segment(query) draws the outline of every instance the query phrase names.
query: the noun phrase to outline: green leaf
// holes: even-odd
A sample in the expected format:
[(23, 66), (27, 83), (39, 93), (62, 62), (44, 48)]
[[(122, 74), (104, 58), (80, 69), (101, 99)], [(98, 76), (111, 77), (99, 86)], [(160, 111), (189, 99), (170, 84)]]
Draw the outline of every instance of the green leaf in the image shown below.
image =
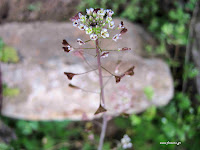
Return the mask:
[(55, 141), (53, 137), (47, 136), (48, 137), (44, 137), (43, 140), (43, 148), (46, 150), (47, 150), (51, 148), (55, 145)]
[(189, 108), (191, 104), (189, 97), (183, 93), (179, 92), (181, 93), (177, 93), (175, 96), (175, 98), (178, 102), (178, 105), (180, 109), (184, 110)]
[(110, 143), (109, 142), (105, 142), (103, 146), (103, 150), (110, 150), (111, 148)]
[(169, 23), (167, 23), (163, 25), (162, 28), (161, 28), (163, 33), (167, 35), (171, 35), (173, 33), (174, 29), (174, 28), (173, 24)]
[(183, 78), (184, 80), (191, 79), (197, 76), (199, 73), (198, 69), (193, 65), (195, 64), (189, 63), (185, 65), (184, 68)]
[(141, 120), (142, 121), (140, 117), (134, 114), (130, 116), (132, 126), (133, 125), (137, 125), (141, 124)]
[(156, 107), (154, 106), (152, 106), (146, 110), (143, 115), (143, 116), (145, 119), (150, 121), (153, 120), (156, 114)]
[(21, 132), (25, 135), (29, 135), (33, 133), (32, 132), (37, 130), (38, 128), (38, 122), (34, 122), (24, 121), (20, 121), (17, 123), (17, 127), (21, 130), (23, 131)]
[(147, 45), (146, 44), (145, 49), (148, 53), (151, 53), (153, 51), (153, 47), (151, 45)]
[(121, 117), (116, 117), (114, 120), (114, 124), (115, 122), (116, 126), (122, 129), (126, 128), (130, 126), (130, 121), (128, 119)]
[(4, 143), (0, 143), (0, 150), (10, 150), (10, 146)]
[(84, 143), (83, 148), (83, 150), (93, 150), (94, 148), (88, 143)]
[(173, 138), (175, 136), (176, 132), (176, 130), (174, 124), (170, 123), (172, 122), (167, 122), (166, 124), (161, 127), (164, 132), (167, 136), (169, 138)]
[(41, 2), (38, 2), (30, 4), (27, 6), (27, 8), (30, 12), (31, 11), (39, 11), (41, 7)]

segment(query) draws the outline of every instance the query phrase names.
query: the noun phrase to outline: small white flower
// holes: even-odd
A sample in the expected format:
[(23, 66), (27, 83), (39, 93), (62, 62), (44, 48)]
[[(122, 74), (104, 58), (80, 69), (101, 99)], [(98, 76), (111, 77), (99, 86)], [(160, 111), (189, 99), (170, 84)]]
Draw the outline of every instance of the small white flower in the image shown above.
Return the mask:
[(132, 146), (131, 140), (129, 136), (125, 134), (121, 140), (123, 150), (124, 149), (131, 148)]
[(85, 22), (86, 21), (86, 17), (87, 16), (83, 15), (80, 17), (80, 21)]
[(101, 16), (98, 18), (102, 21), (104, 18), (105, 17)]
[(114, 35), (112, 39), (116, 42), (119, 38), (120, 39), (121, 34), (117, 34), (115, 35)]
[(73, 26), (77, 27), (79, 23), (79, 20), (76, 20), (73, 22)]
[(93, 19), (93, 17), (91, 16), (89, 16), (89, 20), (92, 21)]
[(92, 27), (88, 27), (90, 28), (86, 27), (85, 30), (86, 30), (86, 34), (91, 34), (92, 32)]
[(80, 24), (78, 27), (80, 30), (84, 30), (85, 28), (84, 24)]
[(105, 11), (102, 7), (100, 10), (98, 10), (97, 14), (101, 16), (104, 16), (106, 12), (106, 9)]
[(79, 12), (78, 15), (80, 19), (83, 15)]
[(84, 45), (85, 43), (79, 38), (78, 37), (77, 41), (79, 45)]
[(107, 16), (106, 18), (106, 22), (110, 23), (112, 21), (112, 17)]
[(101, 32), (107, 32), (107, 29), (103, 28)]
[(115, 21), (111, 21), (109, 24), (109, 28), (113, 29), (115, 27), (114, 22)]
[(68, 50), (73, 51), (75, 49), (69, 45), (67, 46)]
[(93, 8), (88, 8), (90, 9), (86, 9), (87, 15), (92, 15), (92, 14), (94, 10)]
[(110, 10), (112, 9), (107, 9), (107, 14), (110, 18), (114, 13), (114, 11)]
[(97, 35), (95, 34), (91, 34), (90, 37), (91, 40), (96, 40), (97, 39)]
[(101, 36), (104, 38), (110, 37), (109, 36), (109, 32), (108, 34), (107, 29), (103, 28), (101, 32)]
[(94, 19), (97, 21), (101, 20), (100, 19), (100, 16), (98, 16)]
[(132, 147), (132, 143), (127, 143), (129, 144), (125, 144), (121, 147), (123, 147), (123, 149), (127, 149)]

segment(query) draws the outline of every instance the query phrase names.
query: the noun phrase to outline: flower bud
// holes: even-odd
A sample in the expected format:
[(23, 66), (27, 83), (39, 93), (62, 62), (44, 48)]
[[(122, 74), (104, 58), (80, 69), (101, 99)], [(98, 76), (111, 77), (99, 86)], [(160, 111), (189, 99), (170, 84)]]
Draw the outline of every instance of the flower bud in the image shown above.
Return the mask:
[(93, 17), (96, 18), (97, 14), (96, 12), (93, 12)]
[(89, 16), (89, 20), (92, 21), (93, 19), (93, 17), (91, 16)]
[(119, 38), (120, 39), (121, 34), (117, 34), (114, 36), (113, 37), (112, 39), (116, 42)]
[(99, 18), (102, 22), (104, 18), (105, 17), (101, 16)]
[(79, 38), (78, 37), (77, 41), (79, 45), (84, 45), (85, 43)]

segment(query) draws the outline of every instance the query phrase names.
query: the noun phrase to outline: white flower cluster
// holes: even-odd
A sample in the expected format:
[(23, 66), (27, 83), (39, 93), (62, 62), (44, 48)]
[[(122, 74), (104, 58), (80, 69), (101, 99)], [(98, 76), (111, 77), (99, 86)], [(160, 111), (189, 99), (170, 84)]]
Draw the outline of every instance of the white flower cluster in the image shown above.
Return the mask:
[[(72, 18), (71, 19), (73, 22), (73, 26), (77, 27), (81, 30), (85, 31), (86, 33), (86, 34), (90, 35), (90, 39), (92, 40), (96, 40), (99, 36), (99, 38), (107, 38), (110, 36), (108, 32), (109, 29), (114, 29), (115, 25), (113, 19), (112, 21), (112, 16), (114, 13), (111, 9), (107, 9), (105, 10), (102, 8), (93, 9), (95, 8), (88, 8), (90, 9), (86, 9), (86, 15), (84, 15), (80, 12), (77, 14)], [(116, 41), (121, 38), (120, 37), (121, 34), (116, 34), (112, 39), (115, 41)], [(122, 29), (123, 28), (123, 24), (119, 24), (118, 29)]]
[(131, 140), (129, 136), (125, 134), (121, 140), (122, 146), (123, 149), (127, 149), (132, 147), (132, 145)]

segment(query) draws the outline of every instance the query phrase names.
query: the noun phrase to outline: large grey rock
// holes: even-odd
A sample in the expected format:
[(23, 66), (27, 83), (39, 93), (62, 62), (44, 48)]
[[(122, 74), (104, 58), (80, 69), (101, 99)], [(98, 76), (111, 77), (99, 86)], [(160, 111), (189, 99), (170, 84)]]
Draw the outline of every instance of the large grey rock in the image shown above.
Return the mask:
[[(72, 46), (77, 47), (76, 39), (79, 37), (86, 40), (90, 37), (74, 27), (69, 23), (58, 23), (40, 22), (32, 24), (28, 23), (11, 23), (0, 26), (0, 35), (7, 44), (16, 48), (22, 60), (17, 64), (2, 64), (3, 76), (3, 81), (11, 87), (18, 87), (22, 93), (13, 98), (6, 97), (3, 102), (3, 114), (7, 116), (32, 120), (70, 119), (75, 120), (80, 120), (84, 118), (92, 119), (101, 115), (94, 116), (94, 113), (97, 109), (99, 105), (99, 94), (79, 90), (68, 87), (69, 82), (88, 91), (99, 92), (98, 79), (96, 72), (91, 72), (81, 76), (75, 76), (70, 82), (62, 72), (67, 71), (77, 73), (81, 73), (96, 67), (96, 58), (86, 55), (90, 67), (81, 59), (76, 56), (72, 53), (67, 54), (63, 52), (61, 42), (65, 37)], [(127, 46), (132, 48), (132, 51), (123, 53), (119, 52), (110, 53), (109, 57), (102, 59), (103, 66), (111, 72), (115, 73), (117, 63), (120, 58), (123, 62), (119, 67), (119, 73), (126, 70), (134, 65), (135, 67), (135, 75), (131, 77), (126, 77), (122, 79), (120, 83), (116, 84), (114, 78), (103, 77), (106, 84), (105, 89), (105, 96), (108, 112), (111, 116), (115, 116), (123, 112), (130, 113), (137, 113), (146, 109), (152, 105), (161, 106), (165, 105), (169, 102), (173, 95), (173, 82), (169, 68), (163, 61), (155, 58), (149, 59), (141, 58), (139, 55), (143, 53), (143, 44), (153, 41), (148, 34), (147, 35), (141, 27), (125, 22), (125, 24), (129, 30), (120, 42), (109, 41), (108, 43), (102, 41), (100, 46), (105, 47), (106, 45), (110, 48), (121, 47)], [(152, 100), (148, 100), (147, 96), (144, 93), (144, 88), (151, 86), (154, 92)], [(104, 76), (110, 76), (104, 70)], [(86, 46), (94, 46), (94, 44), (86, 44)], [(94, 49), (86, 52), (91, 54)], [(115, 20), (117, 23), (121, 20)], [(146, 35), (145, 38), (140, 35)]]
[(66, 20), (70, 18), (76, 11), (76, 7), (80, 2), (80, 0), (41, 0), (0, 0), (0, 21), (27, 21), (46, 20)]

